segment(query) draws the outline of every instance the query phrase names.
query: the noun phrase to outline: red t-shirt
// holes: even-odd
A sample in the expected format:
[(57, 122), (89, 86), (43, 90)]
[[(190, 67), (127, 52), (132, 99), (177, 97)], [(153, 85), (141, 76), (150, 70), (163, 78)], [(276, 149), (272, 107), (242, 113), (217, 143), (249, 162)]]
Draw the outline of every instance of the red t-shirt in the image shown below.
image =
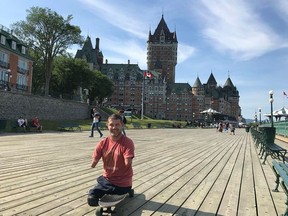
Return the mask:
[(108, 181), (117, 186), (123, 187), (127, 187), (132, 186), (132, 178), (133, 174), (132, 165), (127, 167), (125, 164), (125, 158), (134, 158), (134, 144), (132, 140), (126, 136), (122, 136), (117, 142), (113, 141), (108, 137), (100, 141), (97, 145), (93, 153), (92, 157), (98, 160), (102, 157), (103, 163), (103, 175)]

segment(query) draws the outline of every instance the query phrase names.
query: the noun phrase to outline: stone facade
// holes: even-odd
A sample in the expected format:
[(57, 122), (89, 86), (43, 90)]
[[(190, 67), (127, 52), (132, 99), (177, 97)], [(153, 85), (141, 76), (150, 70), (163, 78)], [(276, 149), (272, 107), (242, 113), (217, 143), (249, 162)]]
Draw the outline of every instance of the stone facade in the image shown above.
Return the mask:
[(7, 91), (0, 91), (0, 120), (11, 120), (18, 119), (20, 115), (29, 120), (36, 116), (41, 120), (68, 120), (85, 119), (89, 118), (90, 114), (90, 110), (89, 106), (85, 103), (80, 103), (80, 102), (64, 100), (47, 97), (40, 96), (26, 95), (21, 94)]

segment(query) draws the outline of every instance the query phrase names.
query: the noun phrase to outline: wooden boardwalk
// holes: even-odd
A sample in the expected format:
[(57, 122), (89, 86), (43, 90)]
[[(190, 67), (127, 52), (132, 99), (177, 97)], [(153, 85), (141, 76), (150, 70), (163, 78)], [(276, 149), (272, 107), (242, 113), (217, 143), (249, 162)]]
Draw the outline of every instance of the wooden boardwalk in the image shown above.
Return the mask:
[[(134, 140), (136, 148), (136, 156), (133, 162), (134, 171), (133, 186), (136, 196), (124, 200), (119, 208), (123, 208), (126, 216), (166, 215), (189, 216), (235, 215), (244, 216), (276, 216), (284, 212), (286, 197), (282, 190), (277, 193), (272, 191), (275, 185), (275, 177), (271, 168), (271, 158), (268, 158), (267, 165), (262, 165), (251, 136), (242, 129), (236, 130), (236, 135), (229, 135), (229, 133), (218, 133), (213, 129), (140, 129), (127, 131), (128, 136)], [(0, 135), (0, 216), (21, 215), (37, 215), (46, 216), (69, 215), (95, 215), (95, 208), (88, 206), (86, 200), (88, 190), (94, 186), (96, 177), (102, 173), (102, 166), (101, 162), (94, 170), (90, 168), (91, 154), (99, 138), (88, 138), (89, 131), (79, 132), (47, 133), (38, 134), (36, 133)], [(104, 136), (108, 135), (108, 131), (104, 131)], [(284, 142), (278, 142), (288, 148)]]

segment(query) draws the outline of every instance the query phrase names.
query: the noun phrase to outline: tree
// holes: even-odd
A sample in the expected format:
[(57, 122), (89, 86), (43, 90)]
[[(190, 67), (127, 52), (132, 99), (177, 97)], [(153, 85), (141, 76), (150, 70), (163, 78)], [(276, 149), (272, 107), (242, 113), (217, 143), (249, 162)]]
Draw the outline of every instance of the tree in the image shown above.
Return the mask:
[(105, 75), (98, 71), (93, 71), (93, 72), (95, 75), (93, 80), (93, 84), (91, 88), (89, 88), (89, 96), (88, 96), (90, 101), (94, 101), (99, 103), (101, 104), (104, 100), (107, 97), (111, 96), (113, 92), (113, 84), (109, 78)]
[(37, 52), (39, 52), (44, 64), (45, 82), (45, 96), (49, 95), (49, 87), (52, 74), (52, 69), (54, 58), (58, 55), (64, 54), (69, 46), (76, 44), (80, 44), (84, 41), (81, 35), (80, 36), (81, 31), (79, 27), (71, 25), (70, 22), (73, 18), (72, 15), (68, 15), (66, 19), (65, 19), (60, 15), (48, 8), (32, 7), (27, 11), (26, 21), (20, 21), (13, 24), (12, 28), (17, 35), (23, 40), (29, 43), (30, 46)]
[(32, 86), (32, 90), (31, 90), (33, 94), (42, 94), (43, 92), (43, 88), (45, 81), (45, 76), (43, 76), (44, 66), (43, 60), (42, 60), (39, 52), (35, 52), (35, 50), (31, 49), (29, 50), (29, 54), (33, 59), (33, 73)]
[(72, 98), (75, 92), (79, 87), (88, 89), (92, 87), (95, 74), (89, 68), (88, 64), (82, 59), (77, 59), (66, 57), (57, 57), (55, 60), (53, 70), (51, 81), (51, 92), (58, 95), (68, 95)]
[(54, 64), (51, 82), (51, 91), (55, 97), (60, 95), (72, 98), (77, 90), (81, 87), (84, 89), (88, 89), (89, 93), (88, 97), (90, 101), (97, 101), (98, 103), (102, 103), (105, 97), (109, 97), (113, 92), (113, 83), (109, 80), (107, 76), (98, 71), (94, 70), (90, 70), (88, 65), (85, 60), (81, 59), (77, 59), (66, 57), (57, 57)]

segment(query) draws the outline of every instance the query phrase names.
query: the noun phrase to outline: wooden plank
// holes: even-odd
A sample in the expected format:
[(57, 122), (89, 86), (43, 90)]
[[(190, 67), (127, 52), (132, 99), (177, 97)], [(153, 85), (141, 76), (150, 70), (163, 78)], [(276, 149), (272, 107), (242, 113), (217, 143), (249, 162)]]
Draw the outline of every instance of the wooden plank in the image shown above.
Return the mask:
[[(145, 215), (192, 215), (196, 214), (208, 216), (216, 215), (238, 215), (254, 215), (264, 215), (276, 215), (284, 212), (286, 197), (281, 190), (278, 194), (270, 191), (275, 187), (275, 177), (271, 169), (271, 158), (267, 159), (267, 164), (263, 166), (259, 158), (250, 134), (239, 129), (234, 137), (228, 133), (216, 133), (214, 129), (138, 129), (136, 130), (127, 130), (127, 135), (134, 140), (136, 148), (136, 156), (133, 161), (134, 172), (133, 185), (135, 192), (135, 198), (124, 200), (119, 207), (123, 208), (126, 216)], [(79, 133), (63, 133), (21, 134), (5, 136), (1, 136), (0, 149), (0, 215), (95, 215), (95, 207), (88, 206), (86, 202), (88, 190), (94, 186), (96, 178), (102, 173), (102, 166), (101, 162), (95, 169), (90, 169), (91, 155), (99, 138), (88, 138), (89, 130)], [(103, 131), (105, 136), (109, 131)]]
[(228, 152), (224, 155), (227, 156), (227, 160), (224, 160), (224, 156), (218, 165), (222, 167), (218, 174), (216, 171), (215, 175), (219, 175), (215, 179), (214, 185), (213, 185), (203, 201), (198, 211), (197, 215), (203, 215), (203, 216), (208, 213), (212, 213), (217, 212), (220, 207), (220, 205), (227, 204), (222, 202), (222, 199), (226, 192), (227, 187), (230, 183), (232, 172), (234, 171), (235, 165), (237, 161), (239, 153), (244, 145), (240, 145), (238, 144), (242, 142), (243, 138), (244, 137), (235, 137), (233, 136), (230, 140), (231, 144), (233, 144), (233, 146), (227, 148), (230, 148), (229, 152)]

